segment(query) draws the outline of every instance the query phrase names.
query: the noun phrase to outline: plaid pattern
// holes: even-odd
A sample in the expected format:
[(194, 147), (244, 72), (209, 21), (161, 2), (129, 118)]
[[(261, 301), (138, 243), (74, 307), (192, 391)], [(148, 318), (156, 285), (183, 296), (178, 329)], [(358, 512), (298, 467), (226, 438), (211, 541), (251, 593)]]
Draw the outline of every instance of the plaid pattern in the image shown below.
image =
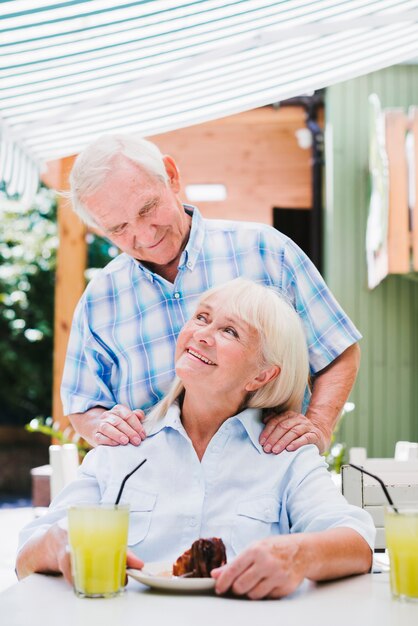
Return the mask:
[(311, 373), (320, 371), (348, 347), (360, 339), (360, 334), (335, 300), (317, 270), (306, 256), (290, 239), (269, 226), (253, 223), (203, 219), (197, 208), (186, 206), (186, 210), (193, 213), (192, 227), (188, 244), (181, 257), (178, 274), (174, 284), (151, 272), (126, 254), (121, 254), (96, 275), (88, 286), (75, 311), (62, 383), (62, 397), (65, 414), (83, 412), (95, 406), (111, 407), (116, 403), (147, 410), (163, 396), (173, 378), (175, 342), (181, 328), (193, 312), (200, 294), (209, 288), (240, 276), (244, 276), (257, 282), (273, 286), (290, 301), (302, 319), (309, 349)]

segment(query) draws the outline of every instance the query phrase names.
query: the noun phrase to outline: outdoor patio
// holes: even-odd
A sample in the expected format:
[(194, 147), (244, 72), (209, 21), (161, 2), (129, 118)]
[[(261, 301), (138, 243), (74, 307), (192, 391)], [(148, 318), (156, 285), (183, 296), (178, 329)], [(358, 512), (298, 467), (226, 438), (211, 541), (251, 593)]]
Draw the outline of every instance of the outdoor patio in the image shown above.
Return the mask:
[[(114, 626), (129, 618), (159, 622), (170, 616), (171, 626), (239, 623), (254, 626), (263, 610), (263, 622), (299, 623), (309, 615), (309, 626), (321, 626), (331, 614), (341, 626), (415, 625), (418, 605), (418, 517), (414, 508), (414, 525), (390, 530), (391, 516), (398, 522), (412, 514), (405, 502), (418, 506), (418, 8), (410, 0), (201, 0), (169, 3), (164, 0), (106, 3), (105, 0), (42, 1), (32, 6), (25, 0), (0, 3), (2, 94), (0, 95), (0, 626)], [(152, 465), (152, 450), (139, 480), (131, 488), (137, 499), (112, 493), (134, 465), (113, 455), (101, 502), (130, 504), (130, 526), (147, 522), (135, 541), (123, 539), (164, 584), (150, 591), (135, 569), (124, 593), (110, 600), (77, 598), (63, 576), (33, 574), (50, 568), (50, 534), (35, 555), (22, 553), (30, 568), (14, 572), (20, 530), (48, 510), (42, 507), (73, 481), (84, 453), (82, 436), (96, 446), (104, 437), (67, 416), (87, 410), (110, 408), (101, 415), (111, 435), (115, 406), (146, 410), (166, 391), (169, 345), (184, 321), (207, 260), (227, 259), (217, 270), (204, 271), (209, 286), (223, 283), (235, 260), (236, 273), (258, 282), (272, 283), (300, 313), (310, 348), (312, 431), (329, 437), (320, 449), (346, 502), (370, 514), (377, 534), (363, 567), (311, 576), (308, 565), (288, 597), (265, 593), (263, 605), (233, 597), (231, 585), (200, 596), (186, 584), (201, 576), (196, 569), (171, 577), (171, 545), (154, 541), (150, 525), (164, 521), (161, 536), (175, 544), (174, 529), (192, 539), (231, 536), (231, 558), (247, 548), (233, 545), (239, 516), (243, 534), (283, 534), (279, 516), (297, 517), (281, 496), (245, 474), (259, 468), (246, 460), (232, 467), (229, 482), (238, 486), (229, 498), (227, 473), (221, 462), (238, 459), (213, 445), (214, 478), (206, 470), (203, 441), (195, 474), (158, 449)], [(166, 190), (159, 176), (151, 177), (148, 197), (148, 166), (125, 155), (135, 183), (135, 201), (124, 193), (129, 186), (118, 157), (108, 163), (105, 179), (94, 192), (84, 194), (91, 204), (91, 224), (71, 210), (69, 176), (78, 155), (102, 134), (147, 138), (177, 164), (163, 161), (168, 178)], [(218, 400), (243, 359), (184, 349), (184, 358), (205, 370), (225, 372), (218, 396), (213, 379), (184, 386), (179, 416), (185, 426), (188, 412), (196, 419)], [(102, 315), (97, 290), (77, 341), (74, 333), (66, 355), (75, 307), (89, 282), (92, 295), (96, 278), (120, 252), (133, 259), (132, 277)], [(195, 234), (201, 219), (262, 225), (257, 245), (197, 249)], [(100, 536), (96, 517), (82, 528), (93, 529), (87, 543), (97, 572), (117, 571), (98, 559), (107, 539)], [(277, 231), (295, 243), (323, 276), (327, 286), (291, 260), (288, 243), (278, 246)], [(213, 507), (220, 519), (211, 525), (198, 514), (218, 476), (226, 476), (225, 486), (213, 488)], [(413, 569), (393, 589), (398, 572), (394, 537), (401, 537), (409, 547), (401, 556)], [(179, 220), (182, 249), (169, 247), (173, 219), (161, 215), (162, 197)], [(60, 538), (64, 563), (78, 571), (72, 529)], [(160, 283), (168, 288), (159, 316), (145, 306), (147, 289), (156, 298)], [(339, 550), (309, 552), (309, 564), (330, 564)], [(361, 367), (349, 394), (348, 375), (359, 366), (351, 351), (361, 336)], [(343, 310), (326, 313), (328, 287)], [(295, 498), (309, 504), (312, 518), (314, 497), (306, 497), (295, 479)], [(185, 577), (186, 587), (177, 595), (166, 579)], [(221, 317), (200, 317), (234, 337)], [(180, 502), (169, 525), (161, 504), (166, 487), (167, 512)], [(250, 356), (272, 339), (274, 331), (259, 339)], [(64, 363), (77, 363), (80, 369), (64, 376)], [(314, 285), (326, 304), (315, 310)], [(304, 387), (309, 378), (301, 360), (297, 363)], [(272, 364), (277, 378), (285, 371), (280, 360)], [(125, 576), (114, 574), (118, 594)], [(103, 445), (87, 461), (84, 468), (105, 449)], [(149, 357), (155, 348), (157, 368)]]

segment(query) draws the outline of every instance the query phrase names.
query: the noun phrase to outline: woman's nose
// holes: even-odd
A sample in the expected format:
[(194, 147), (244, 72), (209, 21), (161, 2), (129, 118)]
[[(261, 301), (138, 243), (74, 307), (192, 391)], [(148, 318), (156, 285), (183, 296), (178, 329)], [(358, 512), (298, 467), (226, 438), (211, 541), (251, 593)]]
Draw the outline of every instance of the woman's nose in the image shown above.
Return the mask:
[(210, 345), (212, 345), (214, 341), (213, 330), (210, 325), (200, 328), (195, 331), (195, 339), (199, 342), (204, 342)]

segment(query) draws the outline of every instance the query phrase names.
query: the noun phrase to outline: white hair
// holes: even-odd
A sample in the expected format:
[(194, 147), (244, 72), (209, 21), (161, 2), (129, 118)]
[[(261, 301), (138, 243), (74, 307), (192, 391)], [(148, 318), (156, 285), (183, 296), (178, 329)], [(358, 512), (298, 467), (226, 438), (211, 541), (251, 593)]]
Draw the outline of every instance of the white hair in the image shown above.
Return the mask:
[(98, 190), (113, 167), (115, 158), (122, 155), (139, 166), (149, 174), (165, 184), (169, 181), (165, 167), (162, 154), (157, 146), (151, 142), (139, 137), (123, 134), (115, 135), (103, 135), (84, 149), (75, 160), (70, 176), (70, 191), (67, 195), (72, 201), (73, 211), (88, 225), (94, 227), (98, 226), (84, 204), (84, 200)]
[[(280, 367), (280, 374), (260, 388), (248, 395), (242, 409), (251, 407), (258, 408), (275, 408), (279, 412), (290, 410), (300, 411), (309, 374), (309, 363), (306, 339), (299, 316), (290, 304), (272, 287), (267, 287), (243, 278), (237, 278), (221, 286), (215, 287), (202, 294), (199, 304), (214, 295), (222, 294), (222, 307), (231, 315), (245, 322), (257, 331), (261, 343), (260, 366), (264, 368), (275, 366)], [(145, 424), (148, 433), (155, 421), (163, 417), (172, 403), (177, 400), (184, 390), (183, 381), (176, 377), (167, 395), (148, 414)]]

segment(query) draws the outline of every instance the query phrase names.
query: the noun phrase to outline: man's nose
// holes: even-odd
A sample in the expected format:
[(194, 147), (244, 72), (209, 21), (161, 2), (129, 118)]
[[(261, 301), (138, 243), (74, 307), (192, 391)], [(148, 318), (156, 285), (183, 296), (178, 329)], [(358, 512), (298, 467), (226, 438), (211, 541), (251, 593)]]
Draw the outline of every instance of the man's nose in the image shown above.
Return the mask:
[(157, 227), (150, 225), (141, 229), (133, 233), (133, 248), (146, 248), (155, 245), (157, 242)]

